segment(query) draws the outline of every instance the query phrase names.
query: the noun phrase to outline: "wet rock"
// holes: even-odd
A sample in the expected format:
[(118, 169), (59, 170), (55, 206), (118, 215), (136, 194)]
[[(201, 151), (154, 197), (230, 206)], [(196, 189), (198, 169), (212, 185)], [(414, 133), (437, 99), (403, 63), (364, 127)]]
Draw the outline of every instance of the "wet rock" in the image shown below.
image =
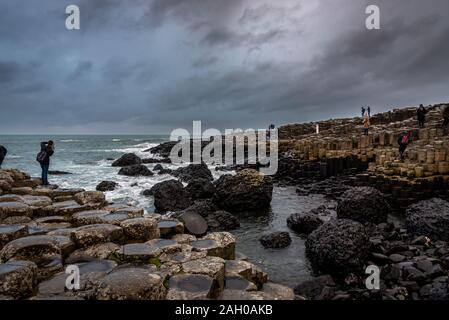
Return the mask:
[(162, 251), (158, 248), (154, 246), (144, 243), (136, 243), (132, 244), (128, 244), (121, 247), (119, 253), (120, 258), (122, 261), (135, 262), (148, 262), (150, 259), (158, 257)]
[(200, 300), (209, 299), (214, 297), (214, 279), (206, 275), (198, 274), (184, 274), (172, 276), (169, 280), (168, 285), (169, 288), (166, 299), (169, 300)]
[(257, 286), (255, 284), (240, 276), (226, 276), (225, 281), (225, 288), (231, 290), (254, 291), (258, 290), (257, 289)]
[(323, 220), (322, 220), (316, 215), (309, 213), (297, 213), (290, 215), (287, 219), (287, 224), (289, 228), (301, 234), (309, 234), (315, 230), (323, 224)]
[(163, 284), (163, 280), (161, 276), (154, 273), (154, 268), (144, 267), (137, 267), (129, 266), (114, 270), (103, 279), (98, 290), (97, 299), (102, 300), (161, 300), (165, 298), (166, 294), (166, 289)]
[(419, 292), (421, 299), (426, 300), (449, 300), (449, 284), (448, 277), (444, 276), (436, 279), (432, 283), (424, 285), (420, 288)]
[(87, 210), (96, 209), (89, 205), (79, 205), (76, 201), (72, 200), (71, 200), (69, 201), (68, 201), (53, 203), (53, 205), (43, 208), (42, 212), (38, 215), (72, 215), (78, 212)]
[(117, 226), (108, 224), (94, 224), (80, 227), (73, 232), (71, 236), (73, 240), (78, 247), (86, 247), (101, 243), (113, 242), (121, 238), (123, 234), (123, 229)]
[(151, 176), (155, 174), (144, 165), (131, 165), (133, 166), (129, 166), (123, 167), (121, 168), (118, 173), (119, 175), (132, 176)]
[(22, 198), (24, 203), (30, 206), (35, 207), (43, 207), (48, 206), (52, 204), (52, 199), (46, 196), (38, 196), (28, 195), (24, 195)]
[(129, 154), (125, 154), (115, 161), (112, 164), (113, 167), (123, 167), (135, 165), (140, 165), (142, 162), (141, 158), (140, 158), (136, 155), (133, 153), (127, 153)]
[(272, 197), (273, 184), (271, 178), (260, 174), (254, 170), (244, 170), (239, 172), (234, 176), (228, 175), (224, 175), (215, 181), (216, 192), (213, 198), (215, 204), (224, 210), (231, 212), (238, 212), (269, 208)]
[(123, 228), (124, 234), (128, 239), (139, 241), (147, 241), (153, 239), (160, 238), (160, 232), (158, 226), (157, 220), (152, 218), (136, 218), (134, 219), (129, 219), (121, 222), (120, 226)]
[(176, 234), (180, 234), (184, 233), (184, 225), (180, 222), (176, 220), (162, 220), (158, 222), (158, 227), (160, 232), (160, 236), (164, 238), (168, 238), (171, 237)]
[(268, 282), (263, 285), (262, 293), (263, 292), (267, 297), (271, 297), (273, 301), (274, 300), (294, 300), (295, 296), (295, 295), (292, 289), (286, 286), (278, 284), (276, 284), (272, 282)]
[(377, 190), (371, 187), (357, 187), (347, 190), (342, 196), (337, 207), (337, 214), (338, 218), (349, 219), (359, 222), (363, 224), (370, 223), (378, 224), (387, 221), (388, 213), (392, 210), (385, 199), (384, 195)]
[(31, 293), (35, 284), (37, 280), (37, 266), (33, 262), (27, 261), (11, 261), (0, 265), (0, 295), (6, 295), (11, 296), (17, 298), (23, 297)]
[(110, 212), (105, 210), (90, 210), (86, 211), (83, 211), (76, 213), (72, 216), (72, 221), (76, 226), (80, 226), (92, 224), (100, 224), (105, 223), (105, 221), (104, 217), (109, 214), (110, 214)]
[(211, 199), (199, 199), (201, 200), (196, 200), (193, 204), (186, 209), (186, 210), (190, 211), (194, 211), (201, 215), (201, 216), (205, 218), (209, 215), (214, 213), (220, 209), (215, 205)]
[(174, 211), (183, 210), (187, 208), (191, 203), (189, 196), (180, 182), (175, 180), (169, 180), (157, 184), (150, 189), (154, 197), (154, 205), (157, 212), (163, 213), (169, 211)]
[(210, 198), (214, 195), (215, 191), (215, 187), (212, 182), (208, 179), (201, 178), (199, 179), (194, 179), (189, 182), (185, 189), (190, 196), (193, 200)]
[(298, 295), (304, 296), (307, 298), (315, 300), (319, 297), (325, 288), (331, 287), (335, 287), (336, 285), (333, 278), (329, 275), (324, 275), (308, 280), (304, 281), (297, 285), (294, 289), (294, 293)]
[(202, 216), (195, 212), (186, 210), (185, 212), (181, 214), (178, 218), (184, 225), (185, 231), (196, 236), (201, 236), (205, 234), (208, 228), (208, 225), (206, 221)]
[(105, 192), (108, 191), (112, 191), (116, 189), (119, 185), (115, 182), (111, 181), (102, 181), (96, 186), (96, 190), (99, 191)]
[(213, 245), (207, 249), (208, 255), (220, 257), (224, 259), (231, 260), (235, 259), (235, 245), (236, 241), (234, 236), (228, 232), (213, 232), (215, 233), (210, 233), (205, 236), (197, 242), (195, 242), (195, 247), (192, 242), (192, 247), (198, 248), (201, 240), (205, 242), (210, 241), (215, 241), (215, 249)]
[(274, 232), (272, 233), (264, 236), (260, 238), (260, 241), (262, 245), (266, 248), (284, 248), (290, 245), (291, 244), (291, 240), (290, 236), (288, 232)]
[(213, 179), (211, 171), (210, 171), (207, 166), (204, 162), (200, 164), (191, 164), (186, 167), (180, 168), (174, 171), (173, 172), (172, 174), (180, 180), (180, 181), (188, 183), (192, 182), (193, 180), (200, 179), (204, 179), (210, 181), (214, 180)]
[(221, 292), (224, 288), (225, 268), (225, 261), (218, 257), (208, 257), (200, 259), (186, 262), (182, 264), (182, 268), (183, 272), (193, 274), (202, 274), (211, 277), (213, 280), (213, 297), (217, 297)]
[(20, 238), (28, 235), (28, 227), (25, 225), (0, 225), (0, 249), (9, 242), (18, 238)]
[(306, 253), (314, 269), (334, 275), (345, 275), (352, 271), (358, 272), (362, 269), (367, 257), (369, 250), (370, 244), (366, 229), (359, 223), (351, 220), (339, 219), (335, 221), (331, 221), (324, 224), (309, 235), (306, 241)]
[(228, 212), (224, 211), (217, 211), (208, 215), (206, 219), (208, 226), (208, 230), (212, 232), (223, 231), (227, 231), (236, 229), (240, 227), (240, 223), (237, 217)]
[(260, 288), (263, 284), (267, 282), (268, 278), (267, 274), (260, 269), (260, 268), (249, 262), (241, 260), (226, 260), (226, 276), (240, 276), (256, 284)]
[(32, 212), (32, 208), (29, 206), (21, 202), (0, 202), (0, 222), (5, 219), (12, 216), (31, 216)]
[(146, 244), (150, 245), (157, 248), (163, 253), (167, 254), (171, 254), (182, 251), (182, 245), (173, 240), (167, 239), (152, 239), (154, 240), (147, 241)]
[(422, 201), (416, 204), (409, 206), (406, 211), (406, 225), (408, 232), (416, 236), (426, 236), (433, 240), (438, 240), (449, 241), (449, 235), (447, 231), (449, 228), (449, 202), (443, 200), (438, 198), (433, 198), (433, 199)]
[(84, 248), (78, 249), (72, 252), (68, 258), (64, 261), (68, 264), (91, 261), (106, 259), (108, 259), (118, 254), (119, 250), (120, 250), (120, 246), (111, 242), (106, 242), (108, 243), (103, 243)]

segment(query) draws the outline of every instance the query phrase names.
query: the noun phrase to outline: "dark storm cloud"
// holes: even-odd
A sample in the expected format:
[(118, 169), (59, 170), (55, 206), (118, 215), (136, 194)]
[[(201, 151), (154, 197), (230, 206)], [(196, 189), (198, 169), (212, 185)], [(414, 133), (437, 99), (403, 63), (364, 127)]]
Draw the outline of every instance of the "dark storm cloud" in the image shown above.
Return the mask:
[[(51, 0), (43, 2), (3, 0), (0, 12), (0, 127), (3, 133), (51, 132), (98, 133), (167, 132), (177, 127), (191, 127), (191, 120), (201, 120), (206, 127), (231, 128), (265, 127), (269, 123), (305, 121), (357, 114), (361, 105), (371, 105), (376, 111), (407, 104), (430, 103), (448, 100), (449, 64), (446, 59), (449, 48), (449, 19), (445, 16), (449, 9), (448, 0), (376, 0), (381, 9), (381, 30), (369, 31), (365, 29), (365, 8), (372, 1), (332, 0), (282, 0), (276, 2), (265, 0), (138, 0), (132, 1), (110, 0)], [(81, 29), (78, 33), (65, 30), (65, 6), (78, 3), (81, 11)]]

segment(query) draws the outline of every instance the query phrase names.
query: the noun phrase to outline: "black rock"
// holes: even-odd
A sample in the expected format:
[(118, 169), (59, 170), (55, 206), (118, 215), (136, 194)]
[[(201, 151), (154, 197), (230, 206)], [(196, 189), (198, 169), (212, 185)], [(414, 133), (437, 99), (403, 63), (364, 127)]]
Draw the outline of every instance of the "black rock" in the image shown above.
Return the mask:
[(209, 227), (209, 231), (213, 232), (226, 231), (237, 229), (240, 225), (240, 223), (238, 219), (233, 215), (228, 212), (224, 211), (217, 211), (208, 215), (206, 218)]
[(164, 169), (162, 165), (161, 164), (157, 164), (153, 167), (153, 171), (159, 171)]
[(127, 153), (129, 154), (125, 154), (121, 157), (112, 163), (112, 166), (115, 167), (123, 167), (135, 165), (140, 165), (142, 162), (141, 158), (136, 155), (133, 153)]
[(163, 213), (169, 211), (176, 211), (183, 210), (190, 206), (191, 202), (188, 194), (185, 190), (181, 182), (174, 180), (169, 180), (157, 184), (150, 189), (152, 194), (154, 197), (154, 205), (157, 212)]
[(115, 182), (111, 181), (102, 181), (101, 183), (96, 186), (96, 190), (99, 191), (103, 191), (103, 192), (107, 191), (111, 191), (115, 190), (115, 188), (119, 185)]
[(309, 234), (315, 230), (323, 224), (323, 222), (317, 215), (310, 213), (297, 213), (290, 215), (287, 219), (287, 223), (288, 227), (297, 232), (303, 234)]
[(199, 200), (195, 200), (193, 204), (187, 208), (189, 209), (187, 210), (192, 210), (204, 217), (206, 217), (211, 214), (212, 214), (218, 210), (218, 208), (213, 202), (211, 199), (201, 199)]
[(449, 241), (449, 202), (443, 200), (438, 198), (433, 198), (433, 199), (422, 201), (416, 204), (409, 206), (406, 211), (406, 227), (408, 232), (416, 236), (426, 236), (433, 240), (438, 240)]
[(119, 175), (132, 176), (150, 176), (155, 175), (144, 165), (132, 165), (130, 166), (122, 167), (118, 173)]
[(190, 181), (186, 188), (186, 190), (189, 194), (190, 196), (193, 200), (210, 198), (214, 195), (215, 191), (215, 187), (211, 181), (209, 179), (199, 178), (200, 179), (195, 179)]
[(204, 162), (200, 163), (202, 164), (191, 164), (186, 167), (180, 168), (176, 170), (174, 170), (172, 174), (180, 180), (184, 182), (190, 183), (192, 181), (196, 179), (203, 179), (211, 181), (213, 180), (212, 173)]
[(208, 224), (204, 218), (196, 212), (187, 210), (177, 218), (182, 222), (183, 222), (185, 229), (187, 232), (196, 236), (202, 236), (206, 234), (208, 228)]
[(337, 213), (338, 218), (349, 219), (365, 224), (366, 223), (370, 223), (379, 224), (387, 221), (388, 214), (391, 210), (389, 204), (387, 203), (383, 194), (377, 190), (371, 187), (356, 187), (348, 190), (343, 194), (338, 204)]
[(334, 279), (329, 275), (324, 275), (308, 280), (302, 282), (297, 285), (294, 289), (295, 294), (309, 298), (314, 300), (318, 298), (321, 294), (324, 288), (329, 287), (335, 287), (336, 285)]
[(363, 225), (355, 221), (344, 219), (337, 219), (325, 223), (309, 235), (306, 241), (306, 253), (311, 263), (314, 270), (338, 276), (345, 276), (352, 271), (357, 273), (361, 271), (369, 253), (370, 244), (367, 231)]
[(288, 232), (275, 232), (270, 234), (262, 236), (260, 239), (261, 244), (266, 248), (284, 248), (290, 245), (291, 244), (291, 240), (290, 236)]
[(142, 159), (142, 163), (147, 164), (163, 163), (170, 164), (171, 162), (172, 161), (168, 158), (159, 159), (153, 158), (144, 158), (146, 159)]

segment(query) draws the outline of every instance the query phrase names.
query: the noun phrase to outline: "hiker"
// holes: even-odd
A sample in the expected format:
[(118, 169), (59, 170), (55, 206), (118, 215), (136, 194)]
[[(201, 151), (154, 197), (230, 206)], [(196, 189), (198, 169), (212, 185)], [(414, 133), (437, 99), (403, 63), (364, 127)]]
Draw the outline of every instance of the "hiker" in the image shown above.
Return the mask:
[(449, 105), (445, 105), (443, 111), (443, 125), (442, 123), (443, 133), (445, 135), (447, 135), (448, 131), (449, 123)]
[(369, 114), (365, 113), (363, 121), (364, 133), (365, 136), (368, 136), (369, 128), (370, 124), (370, 120), (368, 115)]
[(40, 163), (42, 170), (42, 184), (46, 186), (49, 185), (48, 178), (48, 173), (50, 162), (50, 158), (54, 153), (55, 143), (51, 140), (47, 142), (41, 142), (41, 150), (38, 154), (36, 160)]
[(367, 108), (368, 115), (370, 118), (371, 112), (370, 106), (369, 105)]
[(399, 145), (399, 152), (400, 160), (404, 160), (404, 154), (408, 145), (411, 141), (411, 132), (407, 132), (409, 133), (404, 133), (399, 137), (397, 141)]
[(363, 107), (361, 107), (362, 119), (364, 117), (365, 113), (365, 108)]
[(421, 104), (418, 109), (417, 112), (418, 121), (419, 125), (419, 128), (424, 128), (425, 120), (425, 118), (427, 111), (423, 105)]
[(2, 165), (2, 164), (5, 157), (7, 153), (7, 149), (4, 146), (0, 145), (0, 170)]

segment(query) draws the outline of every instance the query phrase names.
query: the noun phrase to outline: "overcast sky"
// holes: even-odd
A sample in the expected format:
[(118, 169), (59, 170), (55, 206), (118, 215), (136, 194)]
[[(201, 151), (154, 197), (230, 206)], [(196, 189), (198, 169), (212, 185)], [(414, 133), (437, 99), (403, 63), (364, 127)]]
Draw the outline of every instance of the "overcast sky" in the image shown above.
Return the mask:
[[(204, 128), (265, 128), (272, 122), (277, 125), (357, 115), (362, 105), (370, 105), (375, 112), (400, 106), (449, 102), (449, 0), (133, 0), (0, 0), (0, 133), (89, 133), (167, 133), (176, 128), (191, 128), (193, 120), (201, 120)], [(65, 7), (70, 4), (79, 5), (81, 12), (81, 31), (68, 31), (65, 27)], [(381, 30), (366, 30), (365, 25), (365, 7), (374, 3), (381, 8)]]

